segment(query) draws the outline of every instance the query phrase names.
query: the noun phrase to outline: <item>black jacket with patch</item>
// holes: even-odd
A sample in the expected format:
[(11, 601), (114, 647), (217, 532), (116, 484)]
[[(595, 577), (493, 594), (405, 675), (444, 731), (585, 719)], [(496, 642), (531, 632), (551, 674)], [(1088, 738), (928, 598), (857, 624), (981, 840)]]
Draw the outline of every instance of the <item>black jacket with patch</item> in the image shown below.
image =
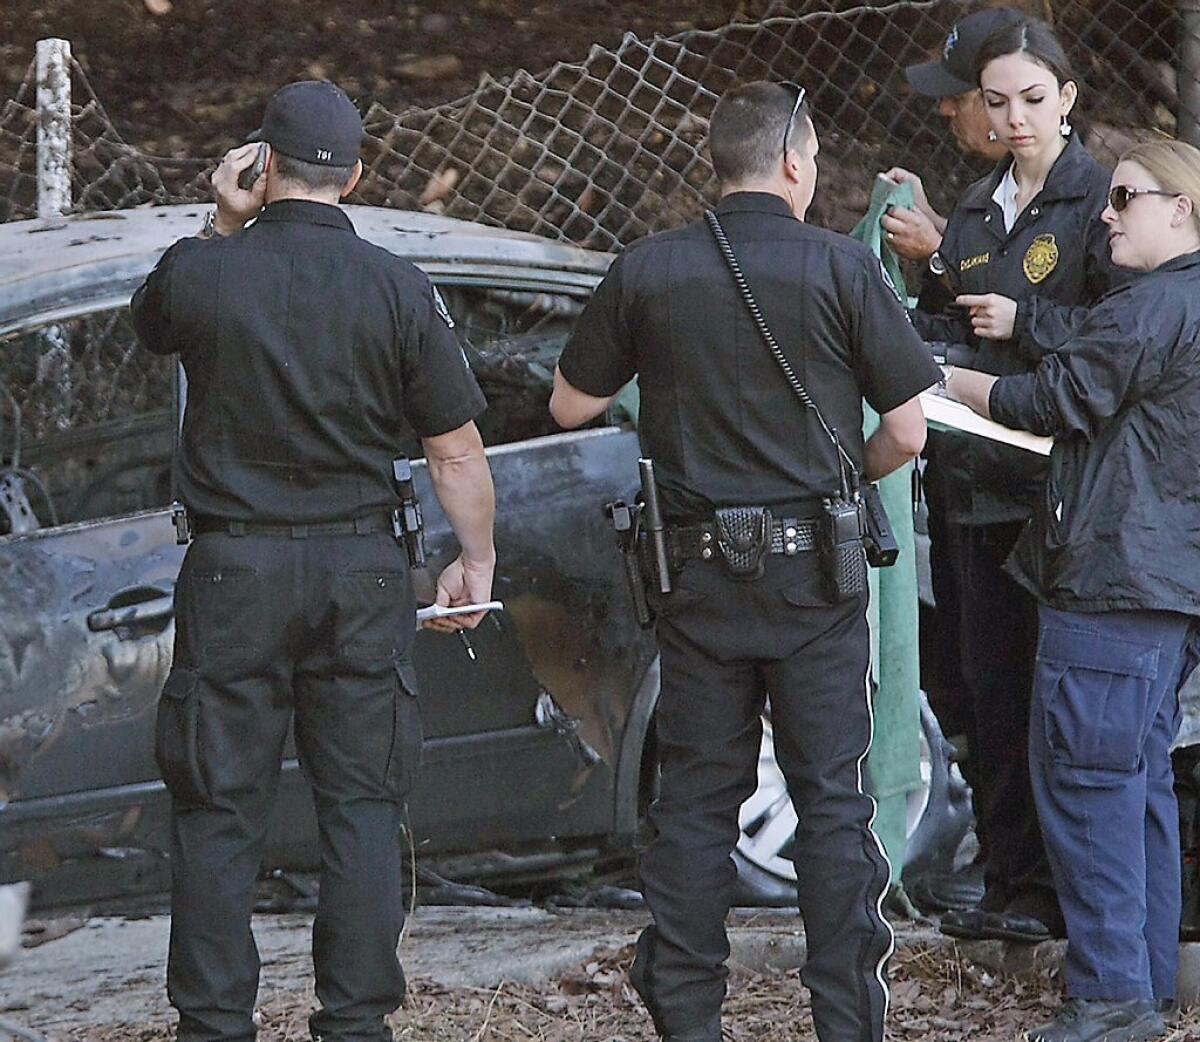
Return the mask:
[(1200, 616), (1200, 251), (1173, 259), (1105, 296), (1089, 313), (1076, 336), (1043, 361), (1035, 373), (1005, 377), (995, 383), (988, 402), (994, 419), (1006, 425), (1056, 437), (1046, 482), (1030, 525), (1025, 529), (1007, 566), (1011, 574), (1042, 601), (1062, 611), (1168, 610)]
[[(948, 353), (950, 362), (997, 375), (1030, 372), (1042, 357), (1062, 344), (1081, 323), (1089, 305), (1123, 278), (1109, 258), (1106, 227), (1098, 219), (1109, 189), (1109, 175), (1073, 136), (1048, 175), (1045, 186), (1018, 217), (1011, 231), (1006, 233), (1001, 208), (992, 198), (1012, 159), (1003, 160), (992, 173), (969, 187), (949, 219), (940, 252), (947, 267), (946, 281), (954, 294), (998, 293), (1018, 301), (1013, 339), (1001, 341), (979, 339), (973, 334), (968, 313), (954, 305), (938, 316), (914, 312), (914, 324), (925, 339), (955, 345)], [(952, 492), (948, 506), (950, 521), (972, 525), (1021, 520), (1029, 516), (1045, 481), (1046, 460), (1028, 452), (976, 437), (954, 435), (938, 453)]]

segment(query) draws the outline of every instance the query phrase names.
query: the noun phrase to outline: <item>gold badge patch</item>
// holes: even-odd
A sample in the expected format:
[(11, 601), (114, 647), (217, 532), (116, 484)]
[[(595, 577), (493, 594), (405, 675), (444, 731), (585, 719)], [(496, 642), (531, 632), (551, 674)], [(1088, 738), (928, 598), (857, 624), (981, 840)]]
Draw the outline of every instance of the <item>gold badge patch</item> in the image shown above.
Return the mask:
[(1060, 255), (1054, 234), (1037, 235), (1027, 251), (1023, 260), (1023, 269), (1026, 276), (1032, 284), (1039, 284), (1055, 269)]

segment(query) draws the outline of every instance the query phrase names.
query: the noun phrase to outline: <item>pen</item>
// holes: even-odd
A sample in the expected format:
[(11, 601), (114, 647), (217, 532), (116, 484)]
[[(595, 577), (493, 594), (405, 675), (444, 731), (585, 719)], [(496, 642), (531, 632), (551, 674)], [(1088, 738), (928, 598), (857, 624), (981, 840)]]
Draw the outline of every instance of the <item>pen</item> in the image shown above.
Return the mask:
[(474, 662), (477, 657), (474, 649), (469, 639), (465, 630), (459, 630), (458, 635), (470, 659)]

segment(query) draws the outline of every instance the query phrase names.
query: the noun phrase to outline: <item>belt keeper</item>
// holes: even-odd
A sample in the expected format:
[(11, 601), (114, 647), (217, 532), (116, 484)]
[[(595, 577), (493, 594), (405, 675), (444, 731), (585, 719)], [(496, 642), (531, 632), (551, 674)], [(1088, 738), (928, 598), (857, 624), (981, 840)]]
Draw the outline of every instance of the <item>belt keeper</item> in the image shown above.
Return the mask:
[(242, 537), (245, 535), (246, 529), (245, 523), (240, 521), (231, 521), (228, 526), (229, 534), (234, 537)]

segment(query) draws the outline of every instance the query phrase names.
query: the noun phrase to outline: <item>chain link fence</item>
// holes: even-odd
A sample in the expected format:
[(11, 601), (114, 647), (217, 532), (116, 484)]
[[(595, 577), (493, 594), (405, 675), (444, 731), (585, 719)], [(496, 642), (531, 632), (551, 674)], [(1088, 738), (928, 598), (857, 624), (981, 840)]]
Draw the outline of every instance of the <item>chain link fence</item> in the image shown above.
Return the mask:
[[(543, 73), (484, 79), (473, 93), (443, 106), (394, 113), (365, 99), (365, 172), (354, 202), (435, 212), (607, 250), (695, 218), (718, 194), (704, 145), (712, 106), (729, 85), (755, 79), (798, 80), (808, 86), (821, 143), (821, 180), (810, 219), (837, 230), (848, 230), (866, 210), (875, 173), (898, 164), (922, 173), (934, 204), (945, 212), (964, 186), (984, 171), (960, 153), (933, 101), (909, 90), (902, 67), (938, 55), (954, 22), (980, 5), (959, 0), (891, 1), (807, 0), (768, 8), (757, 21), (642, 40), (628, 34), (615, 48), (596, 46), (580, 61), (559, 63)], [(61, 501), (63, 517), (81, 516), (82, 505), (65, 500), (62, 489), (117, 488), (121, 474), (128, 502), (150, 502), (166, 492), (141, 486), (161, 481), (165, 460), (135, 458), (149, 431), (169, 431), (171, 370), (137, 351), (125, 317), (109, 314), (32, 332), (0, 346), (0, 442), (0, 476), (23, 466)], [(1200, 0), (1012, 0), (1055, 25), (1080, 76), (1081, 101), (1073, 120), (1095, 155), (1108, 162), (1138, 136), (1162, 132), (1195, 140), (1200, 114)], [(70, 152), (56, 164), (70, 179), (57, 192), (76, 212), (208, 200), (215, 158), (175, 159), (145, 155), (122, 138), (78, 63), (71, 61), (59, 78), (71, 84), (69, 112), (40, 110), (36, 60), (16, 95), (0, 105), (0, 222), (37, 216), (39, 194), (38, 136), (58, 124)], [(497, 366), (494, 382), (516, 400), (538, 357), (497, 357), (478, 361)], [(515, 406), (496, 415), (521, 420)]]
[[(865, 207), (874, 172), (899, 164), (919, 171), (944, 207), (980, 170), (960, 154), (931, 101), (908, 90), (902, 67), (937, 54), (954, 22), (980, 5), (954, 0), (902, 0), (893, 3), (830, 1), (773, 6), (760, 21), (643, 40), (627, 35), (616, 48), (595, 47), (582, 61), (557, 64), (544, 73), (485, 79), (472, 94), (444, 106), (395, 113), (361, 98), (366, 107), (365, 171), (357, 202), (434, 211), (608, 250), (689, 220), (715, 197), (716, 184), (704, 147), (708, 116), (720, 92), (738, 81), (798, 79), (809, 88), (822, 145), (822, 177), (813, 217), (834, 228), (847, 229)], [(1200, 8), (1195, 0), (1031, 0), (1022, 6), (1055, 25), (1080, 75), (1082, 92), (1077, 122), (1094, 152), (1108, 161), (1137, 135), (1157, 131), (1194, 140), (1200, 115)], [(184, 161), (144, 155), (123, 140), (77, 64), (73, 64), (71, 192), (74, 209), (89, 210), (207, 199), (213, 158)], [(0, 220), (36, 214), (36, 84), (32, 65), (26, 83), (0, 112)]]

